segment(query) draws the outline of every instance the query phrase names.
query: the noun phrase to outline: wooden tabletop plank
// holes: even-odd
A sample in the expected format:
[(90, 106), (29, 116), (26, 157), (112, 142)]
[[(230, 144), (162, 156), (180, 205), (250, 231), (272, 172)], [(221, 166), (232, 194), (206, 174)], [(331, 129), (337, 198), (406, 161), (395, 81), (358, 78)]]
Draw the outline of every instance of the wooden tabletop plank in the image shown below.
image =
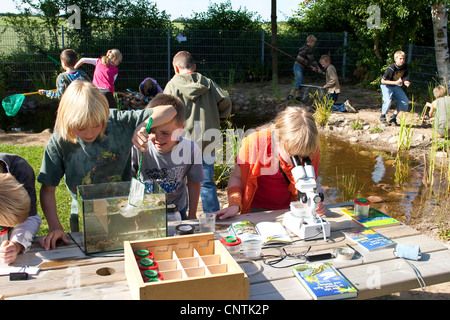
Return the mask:
[(407, 291), (412, 289), (421, 288), (414, 269), (407, 263), (412, 263), (417, 268), (424, 279), (427, 286), (450, 281), (450, 251), (446, 250), (425, 254), (421, 261), (414, 261), (399, 259), (384, 261), (372, 264), (361, 265), (338, 269), (359, 289), (358, 299), (369, 299), (389, 294), (395, 292)]
[(131, 300), (132, 298), (127, 281), (115, 281), (117, 282), (112, 282), (97, 284), (96, 285), (79, 287), (68, 289), (64, 289), (19, 296), (9, 297), (8, 300)]
[[(123, 261), (117, 261), (113, 262), (92, 264), (92, 265), (74, 266), (62, 269), (42, 271), (36, 276), (32, 276), (32, 279), (21, 281), (17, 281), (11, 282), (7, 276), (0, 277), (0, 294), (4, 294), (6, 298), (14, 296), (24, 295), (61, 290), (69, 290), (75, 288), (105, 283), (111, 283), (126, 280)], [(96, 272), (105, 268), (110, 268), (115, 271), (110, 275), (101, 275)]]

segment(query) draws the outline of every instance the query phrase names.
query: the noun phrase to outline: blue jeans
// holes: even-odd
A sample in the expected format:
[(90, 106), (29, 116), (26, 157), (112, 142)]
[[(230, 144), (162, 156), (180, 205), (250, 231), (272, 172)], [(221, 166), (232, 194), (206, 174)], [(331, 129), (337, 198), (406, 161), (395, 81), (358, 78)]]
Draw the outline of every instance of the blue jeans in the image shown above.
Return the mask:
[(304, 83), (303, 68), (296, 63), (294, 63), (293, 70), (295, 78), (295, 87), (292, 89), (297, 89)]
[(207, 213), (211, 213), (220, 210), (220, 205), (218, 199), (216, 186), (214, 182), (214, 162), (210, 164), (210, 158), (206, 163), (204, 158), (203, 161), (203, 169), (205, 177), (201, 184), (201, 190), (200, 195), (202, 203), (203, 212)]
[(182, 220), (186, 220), (187, 218), (186, 212), (187, 212), (188, 205), (185, 206), (187, 207), (183, 208), (185, 209), (179, 210), (180, 215), (182, 219)]
[(387, 85), (381, 84), (381, 88), (383, 100), (382, 109), (382, 114), (386, 115), (389, 111), (389, 108), (391, 104), (392, 100), (394, 100), (397, 102), (397, 106), (396, 111), (408, 111), (409, 100), (407, 96), (401, 87), (396, 85)]
[(334, 93), (332, 94), (328, 93), (327, 95), (329, 100), (330, 99), (333, 100), (334, 105), (332, 107), (332, 111), (344, 112), (348, 111), (347, 110), (345, 106), (344, 103), (340, 104), (336, 104), (337, 98), (338, 100), (339, 93)]

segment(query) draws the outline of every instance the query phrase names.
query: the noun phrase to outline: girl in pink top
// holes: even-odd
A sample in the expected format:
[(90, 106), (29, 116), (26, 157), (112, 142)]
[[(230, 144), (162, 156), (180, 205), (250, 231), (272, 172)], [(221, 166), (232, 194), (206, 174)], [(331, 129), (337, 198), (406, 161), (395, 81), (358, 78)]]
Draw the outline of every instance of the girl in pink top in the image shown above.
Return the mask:
[(116, 79), (119, 72), (117, 66), (121, 63), (122, 59), (122, 55), (118, 49), (112, 49), (107, 52), (106, 56), (102, 56), (102, 57), (98, 59), (94, 58), (83, 58), (79, 60), (75, 66), (78, 67), (85, 63), (91, 64), (95, 66), (95, 69), (93, 77), (93, 84), (100, 89), (100, 91), (104, 94), (108, 101), (110, 108), (117, 108), (117, 104), (115, 100), (113, 95), (114, 91), (114, 83)]

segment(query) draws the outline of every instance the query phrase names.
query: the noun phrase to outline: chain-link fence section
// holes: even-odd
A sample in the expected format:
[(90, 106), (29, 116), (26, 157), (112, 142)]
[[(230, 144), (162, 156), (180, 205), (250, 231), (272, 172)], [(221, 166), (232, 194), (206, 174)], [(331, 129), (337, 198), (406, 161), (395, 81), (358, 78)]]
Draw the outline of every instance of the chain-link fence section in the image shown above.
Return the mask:
[[(112, 48), (118, 48), (122, 53), (124, 58), (119, 68), (120, 72), (116, 84), (117, 90), (131, 89), (136, 91), (140, 82), (147, 77), (154, 77), (163, 87), (173, 75), (172, 58), (179, 50), (187, 50), (192, 54), (197, 65), (197, 71), (213, 79), (221, 85), (233, 84), (241, 82), (266, 80), (271, 77), (271, 48), (262, 42), (270, 42), (270, 34), (263, 31), (171, 30), (133, 29), (98, 29), (80, 30), (63, 28), (54, 31), (47, 28), (24, 28), (0, 27), (0, 70), (8, 92), (34, 90), (42, 87), (53, 88), (56, 76), (62, 70), (57, 63), (61, 51), (66, 48), (72, 48), (82, 57), (100, 57)], [(352, 57), (346, 33), (313, 33), (319, 39), (313, 51), (318, 62), (320, 55), (329, 54), (340, 77), (351, 77), (356, 66), (354, 61), (358, 61), (358, 57)], [(410, 64), (410, 77), (413, 82), (427, 84), (434, 81), (436, 77), (436, 65), (433, 47), (421, 47), (410, 45), (406, 50)], [(295, 57), (299, 49), (304, 43), (309, 33), (299, 33), (291, 36), (282, 35), (278, 36), (278, 48)], [(279, 76), (292, 76), (293, 60), (279, 53)], [(92, 76), (94, 67), (85, 64), (82, 68)]]

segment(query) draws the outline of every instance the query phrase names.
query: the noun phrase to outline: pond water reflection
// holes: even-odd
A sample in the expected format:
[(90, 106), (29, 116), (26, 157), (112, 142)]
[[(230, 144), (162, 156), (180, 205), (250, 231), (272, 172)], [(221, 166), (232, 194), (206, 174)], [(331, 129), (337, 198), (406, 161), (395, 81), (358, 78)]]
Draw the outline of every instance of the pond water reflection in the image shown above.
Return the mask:
[(349, 201), (343, 196), (349, 186), (354, 185), (356, 192), (351, 194), (355, 197), (359, 196), (372, 199), (372, 206), (401, 221), (408, 224), (412, 220), (420, 217), (423, 203), (426, 202), (425, 188), (422, 182), (424, 174), (424, 165), (420, 162), (399, 158), (397, 163), (394, 156), (374, 150), (367, 150), (358, 145), (346, 143), (335, 138), (320, 136), (321, 154), (318, 184), (325, 196), (325, 204)]

